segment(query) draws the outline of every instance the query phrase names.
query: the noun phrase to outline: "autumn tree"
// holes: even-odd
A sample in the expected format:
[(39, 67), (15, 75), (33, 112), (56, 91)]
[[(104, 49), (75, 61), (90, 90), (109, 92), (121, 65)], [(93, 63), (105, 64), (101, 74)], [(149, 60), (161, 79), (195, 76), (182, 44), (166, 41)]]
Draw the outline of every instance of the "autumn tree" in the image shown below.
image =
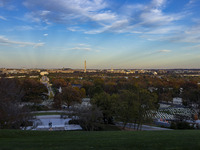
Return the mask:
[(90, 81), (84, 81), (82, 86), (85, 90), (86, 91), (86, 95), (89, 96), (91, 95), (90, 90), (94, 85), (94, 83)]
[(68, 108), (74, 104), (77, 103), (81, 103), (81, 93), (75, 89), (71, 86), (66, 86), (68, 87), (64, 87), (63, 86), (62, 91), (61, 93), (57, 93), (54, 98), (54, 102), (56, 105), (61, 107), (64, 104), (66, 104)]
[(22, 82), (21, 84), (24, 91), (24, 96), (22, 97), (22, 101), (25, 102), (41, 103), (44, 100), (48, 97), (47, 95), (48, 91), (46, 86), (41, 83), (40, 82), (40, 81), (32, 79), (27, 79), (20, 81)]
[(106, 92), (110, 94), (118, 93), (117, 92), (117, 84), (118, 83), (114, 82), (108, 81), (110, 82), (106, 82), (105, 85), (104, 89), (105, 91)]
[(69, 84), (63, 79), (52, 79), (51, 83), (52, 81), (52, 85), (54, 88), (65, 87)]

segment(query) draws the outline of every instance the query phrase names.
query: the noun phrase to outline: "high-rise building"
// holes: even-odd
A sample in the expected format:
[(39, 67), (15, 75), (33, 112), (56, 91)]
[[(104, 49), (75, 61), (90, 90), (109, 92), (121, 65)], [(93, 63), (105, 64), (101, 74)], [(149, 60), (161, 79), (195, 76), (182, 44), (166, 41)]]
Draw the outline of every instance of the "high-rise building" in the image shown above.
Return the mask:
[(85, 59), (84, 66), (84, 71), (86, 74), (86, 61)]

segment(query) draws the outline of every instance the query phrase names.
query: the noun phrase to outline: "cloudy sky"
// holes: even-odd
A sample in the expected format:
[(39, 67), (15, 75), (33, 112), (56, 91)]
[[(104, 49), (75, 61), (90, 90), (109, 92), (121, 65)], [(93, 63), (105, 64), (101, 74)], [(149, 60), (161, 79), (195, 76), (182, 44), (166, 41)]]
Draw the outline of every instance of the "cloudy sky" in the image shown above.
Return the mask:
[(0, 0), (0, 68), (4, 67), (31, 68), (60, 68), (64, 67), (79, 68), (84, 68), (84, 60), (87, 60), (87, 64), (88, 68), (120, 68), (135, 69), (140, 68), (144, 69), (153, 68), (200, 68), (200, 0)]

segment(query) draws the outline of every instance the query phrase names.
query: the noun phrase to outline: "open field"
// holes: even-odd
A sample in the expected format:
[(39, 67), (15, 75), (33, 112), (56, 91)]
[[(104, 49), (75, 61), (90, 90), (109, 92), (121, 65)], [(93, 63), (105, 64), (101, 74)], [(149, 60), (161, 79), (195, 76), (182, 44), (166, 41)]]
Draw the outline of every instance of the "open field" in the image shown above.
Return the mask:
[(132, 131), (107, 131), (95, 132), (73, 131), (69, 132), (65, 131), (61, 132), (61, 131), (56, 132), (42, 131), (31, 131), (9, 130), (0, 130), (0, 150), (35, 150), (33, 149), (41, 150), (57, 150), (55, 149), (62, 150), (69, 149), (78, 150), (85, 149), (83, 150), (93, 149), (98, 150), (96, 149), (102, 150), (100, 149), (107, 150), (124, 150), (133, 149), (135, 150), (140, 149), (144, 150), (145, 149), (151, 150), (160, 149), (158, 150), (165, 149), (192, 149), (192, 150), (196, 149), (200, 149), (200, 131), (195, 130), (189, 131), (190, 130), (184, 131), (142, 131), (136, 132)]

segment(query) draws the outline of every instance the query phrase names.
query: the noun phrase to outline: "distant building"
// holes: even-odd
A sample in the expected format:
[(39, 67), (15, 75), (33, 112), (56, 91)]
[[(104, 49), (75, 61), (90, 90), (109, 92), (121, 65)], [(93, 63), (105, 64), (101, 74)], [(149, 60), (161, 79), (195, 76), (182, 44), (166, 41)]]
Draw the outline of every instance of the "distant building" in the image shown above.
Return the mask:
[(176, 98), (173, 98), (173, 104), (178, 105), (182, 105), (183, 103), (182, 98), (178, 97), (174, 97)]
[(49, 73), (45, 71), (43, 71), (39, 73), (41, 74), (39, 75), (45, 76), (43, 75), (48, 75)]
[(80, 84), (73, 84), (70, 86), (74, 87), (78, 87), (79, 89), (83, 86)]
[(28, 78), (39, 78), (39, 76), (31, 76)]
[(81, 104), (78, 104), (78, 103), (74, 105), (74, 107), (79, 108), (90, 107), (91, 106), (90, 99), (91, 98), (83, 98)]
[(84, 106), (91, 106), (90, 99), (91, 98), (83, 98), (82, 101), (81, 105)]
[(74, 73), (74, 70), (72, 69), (65, 68), (63, 69), (53, 69), (47, 71), (50, 73)]
[(153, 72), (153, 75), (157, 75), (157, 72)]
[(61, 93), (62, 93), (62, 89), (63, 88), (59, 87), (58, 92)]
[(168, 102), (160, 102), (158, 103), (160, 107), (159, 106), (160, 109), (167, 108), (168, 108), (172, 106), (172, 104)]

